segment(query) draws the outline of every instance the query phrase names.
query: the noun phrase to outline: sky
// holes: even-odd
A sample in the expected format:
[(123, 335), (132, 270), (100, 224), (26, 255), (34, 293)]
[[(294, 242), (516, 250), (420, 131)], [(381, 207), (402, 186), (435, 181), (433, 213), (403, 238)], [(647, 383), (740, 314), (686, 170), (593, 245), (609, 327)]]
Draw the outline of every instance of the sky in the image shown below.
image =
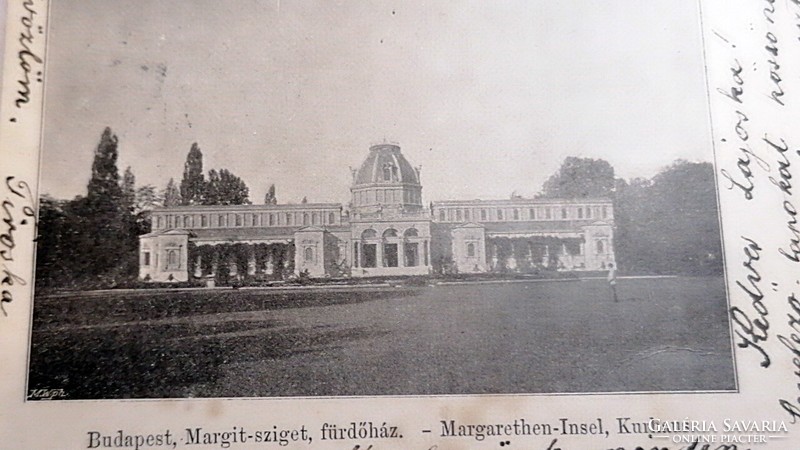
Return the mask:
[(186, 155), (196, 141), (204, 154), (204, 170), (226, 168), (245, 180), (254, 203), (261, 203), (268, 185), (275, 183), (279, 202), (348, 202), (351, 167), (358, 168), (373, 142), (396, 141), (413, 166), (422, 166), (423, 200), (508, 198), (512, 192), (532, 196), (568, 155), (609, 160), (619, 178), (650, 177), (679, 158), (697, 162), (712, 160), (697, 2), (693, 0), (539, 1), (467, 1), (111, 0), (52, 0), (45, 78), (46, 95), (40, 192), (67, 199), (86, 192), (94, 150), (106, 125), (119, 137), (119, 169), (131, 166), (139, 185), (151, 184), (162, 190), (170, 177), (180, 180)]

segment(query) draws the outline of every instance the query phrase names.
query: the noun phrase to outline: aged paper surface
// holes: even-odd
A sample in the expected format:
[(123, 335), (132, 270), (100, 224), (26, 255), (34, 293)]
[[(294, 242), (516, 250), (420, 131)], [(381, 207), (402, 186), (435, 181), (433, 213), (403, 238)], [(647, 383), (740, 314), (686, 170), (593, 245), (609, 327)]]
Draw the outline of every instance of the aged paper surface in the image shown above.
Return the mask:
[(797, 131), (800, 47), (800, 3), (791, 1), (621, 1), (600, 5), (542, 2), (353, 3), (264, 1), (206, 2), (8, 0), (0, 114), (1, 195), (0, 434), (1, 448), (186, 448), (459, 449), (466, 448), (585, 449), (797, 449), (800, 445), (800, 245), (794, 183), (800, 154)]

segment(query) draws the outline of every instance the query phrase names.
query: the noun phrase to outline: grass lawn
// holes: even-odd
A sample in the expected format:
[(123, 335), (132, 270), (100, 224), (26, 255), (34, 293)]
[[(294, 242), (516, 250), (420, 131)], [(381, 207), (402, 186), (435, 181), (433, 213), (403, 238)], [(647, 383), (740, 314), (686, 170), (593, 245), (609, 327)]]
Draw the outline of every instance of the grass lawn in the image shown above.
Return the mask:
[(29, 388), (65, 389), (69, 398), (128, 398), (399, 395), (731, 390), (735, 387), (724, 286), (721, 278), (621, 279), (618, 285), (620, 302), (614, 303), (604, 280), (457, 285), (317, 291), (220, 290), (160, 293), (115, 293), (100, 297), (47, 297), (35, 298)]

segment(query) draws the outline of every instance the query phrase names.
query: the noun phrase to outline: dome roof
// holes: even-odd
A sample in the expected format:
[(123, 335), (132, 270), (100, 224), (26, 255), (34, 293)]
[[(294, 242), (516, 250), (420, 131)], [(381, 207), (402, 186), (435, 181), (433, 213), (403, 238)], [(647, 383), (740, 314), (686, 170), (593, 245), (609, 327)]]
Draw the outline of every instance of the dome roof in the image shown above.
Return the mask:
[(369, 154), (356, 173), (354, 180), (354, 185), (360, 185), (378, 183), (397, 183), (420, 184), (419, 178), (417, 172), (406, 159), (402, 154), (398, 145), (390, 144), (379, 144), (371, 146)]

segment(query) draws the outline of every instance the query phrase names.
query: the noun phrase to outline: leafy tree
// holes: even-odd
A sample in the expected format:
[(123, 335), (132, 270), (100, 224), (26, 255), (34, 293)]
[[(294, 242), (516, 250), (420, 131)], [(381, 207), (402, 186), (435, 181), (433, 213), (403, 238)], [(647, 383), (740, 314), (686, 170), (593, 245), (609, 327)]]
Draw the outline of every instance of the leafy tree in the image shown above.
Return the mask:
[(274, 184), (271, 184), (268, 189), (265, 195), (264, 204), (269, 205), (276, 205), (277, 203), (276, 193), (276, 189)]
[(679, 160), (663, 170), (650, 180), (635, 179), (629, 184), (620, 184), (616, 199), (615, 216), (617, 229), (616, 236), (616, 250), (620, 266), (628, 272), (702, 275), (722, 273), (721, 242), (713, 167), (710, 163), (695, 163)]
[(195, 142), (188, 153), (184, 168), (183, 178), (180, 184), (181, 204), (185, 205), (202, 204), (205, 187), (205, 182), (203, 172), (202, 153), (197, 143)]
[(613, 196), (614, 180), (614, 169), (606, 160), (598, 159), (571, 157), (567, 157), (562, 164), (558, 172), (550, 177), (544, 184), (540, 196), (546, 198), (609, 198)]
[(211, 205), (233, 205), (250, 204), (249, 197), (249, 189), (241, 178), (237, 177), (226, 169), (221, 169), (219, 172), (213, 169), (208, 172), (208, 179), (205, 186), (204, 204)]
[(85, 258), (77, 254), (81, 249), (76, 248), (76, 238), (81, 232), (81, 224), (79, 218), (69, 212), (70, 202), (55, 199), (45, 194), (40, 198), (38, 216), (36, 247), (36, 287), (53, 286), (68, 287), (73, 283), (79, 272), (86, 264)]
[(181, 195), (179, 190), (173, 178), (170, 178), (164, 192), (164, 207), (170, 207), (177, 206), (182, 204)]

